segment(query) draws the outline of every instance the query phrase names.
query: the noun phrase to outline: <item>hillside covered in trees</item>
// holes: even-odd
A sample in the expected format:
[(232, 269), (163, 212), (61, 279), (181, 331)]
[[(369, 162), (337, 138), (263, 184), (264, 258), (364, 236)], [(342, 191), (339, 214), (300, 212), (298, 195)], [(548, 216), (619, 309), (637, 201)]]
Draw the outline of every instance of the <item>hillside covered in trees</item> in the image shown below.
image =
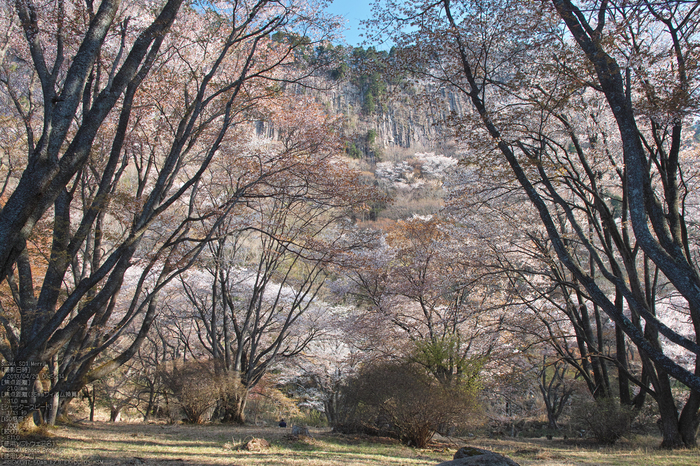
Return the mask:
[(698, 253), (700, 116), (698, 109), (700, 7), (695, 2), (519, 1), (379, 2), (368, 31), (396, 42), (390, 52), (333, 45), (338, 22), (313, 1), (104, 1), (98, 2), (26, 1), (0, 5), (0, 177), (0, 391), (4, 430), (28, 418), (51, 424), (83, 407), (109, 411), (109, 417), (192, 422), (275, 423), (282, 417), (331, 426), (337, 431), (393, 436), (410, 445), (424, 446), (436, 434), (463, 434), (476, 429), (515, 436), (522, 432), (585, 434), (610, 445), (632, 430), (660, 433), (663, 448), (695, 447), (700, 423), (700, 279)]

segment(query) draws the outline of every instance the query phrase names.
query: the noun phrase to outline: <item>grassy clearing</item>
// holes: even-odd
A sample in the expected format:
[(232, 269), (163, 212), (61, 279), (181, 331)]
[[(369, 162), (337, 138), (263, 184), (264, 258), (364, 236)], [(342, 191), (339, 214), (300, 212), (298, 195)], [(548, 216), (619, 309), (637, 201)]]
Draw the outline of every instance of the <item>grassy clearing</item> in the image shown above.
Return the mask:
[[(56, 446), (44, 451), (34, 451), (24, 458), (33, 460), (27, 464), (145, 465), (252, 466), (272, 465), (289, 466), (336, 466), (347, 465), (370, 466), (430, 466), (451, 459), (457, 448), (467, 444), (496, 451), (507, 455), (522, 465), (557, 466), (591, 465), (614, 466), (632, 465), (667, 466), (697, 466), (700, 462), (700, 450), (663, 451), (658, 449), (659, 439), (650, 437), (624, 441), (614, 447), (601, 447), (591, 442), (579, 440), (509, 439), (500, 440), (473, 438), (466, 440), (454, 439), (437, 441), (427, 449), (411, 449), (389, 439), (376, 439), (358, 436), (342, 436), (333, 434), (327, 430), (312, 430), (313, 439), (299, 440), (291, 438), (289, 429), (207, 425), (203, 426), (113, 423), (95, 422), (58, 427), (48, 434)], [(272, 444), (269, 450), (258, 452), (236, 450), (231, 447), (252, 438), (264, 438)], [(1, 464), (13, 464), (6, 461)]]

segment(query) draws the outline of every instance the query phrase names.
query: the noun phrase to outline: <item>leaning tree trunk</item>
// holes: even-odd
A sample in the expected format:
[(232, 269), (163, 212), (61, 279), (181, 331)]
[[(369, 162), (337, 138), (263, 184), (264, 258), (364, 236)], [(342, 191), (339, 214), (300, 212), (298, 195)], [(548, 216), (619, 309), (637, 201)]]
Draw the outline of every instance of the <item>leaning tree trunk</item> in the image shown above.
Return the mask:
[[(679, 430), (685, 446), (689, 448), (694, 448), (698, 446), (697, 439), (698, 428), (700, 424), (700, 392), (696, 391), (691, 391), (690, 395), (683, 408), (679, 420)], [(695, 374), (700, 376), (700, 361), (696, 362)]]
[(671, 449), (685, 446), (684, 445), (679, 426), (679, 414), (671, 389), (670, 380), (667, 374), (657, 367), (657, 379), (655, 382), (655, 391), (657, 395), (656, 399), (660, 417), (658, 425), (662, 435), (662, 442), (661, 447)]
[(698, 446), (697, 439), (698, 428), (700, 424), (700, 414), (698, 411), (700, 408), (700, 392), (693, 391), (690, 396), (683, 409), (679, 421), (679, 429), (681, 437), (685, 446), (689, 448), (694, 448)]

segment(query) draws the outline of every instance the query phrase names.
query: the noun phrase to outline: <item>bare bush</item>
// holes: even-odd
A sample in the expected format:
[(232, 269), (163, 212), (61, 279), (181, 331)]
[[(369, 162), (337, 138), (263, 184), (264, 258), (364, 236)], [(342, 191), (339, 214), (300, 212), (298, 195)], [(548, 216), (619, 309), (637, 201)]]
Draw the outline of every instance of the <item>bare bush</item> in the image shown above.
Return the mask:
[(216, 377), (208, 364), (194, 360), (179, 365), (175, 364), (170, 368), (161, 370), (160, 374), (166, 385), (179, 402), (183, 411), (189, 422), (199, 424), (207, 421), (207, 414), (215, 405), (219, 398), (220, 392)]
[(344, 408), (343, 425), (337, 426), (342, 430), (362, 430), (369, 433), (397, 436), (403, 443), (421, 448), (426, 446), (436, 431), (446, 425), (454, 424), (465, 417), (474, 406), (473, 386), (466, 384), (446, 387), (415, 365), (391, 363), (378, 363), (366, 367), (355, 377), (349, 381), (344, 390)]
[(630, 431), (632, 422), (635, 413), (631, 407), (620, 405), (616, 399), (612, 398), (603, 398), (598, 400), (585, 402), (578, 404), (574, 409), (572, 415), (575, 424), (589, 432), (598, 442), (608, 445), (614, 445), (619, 439)]

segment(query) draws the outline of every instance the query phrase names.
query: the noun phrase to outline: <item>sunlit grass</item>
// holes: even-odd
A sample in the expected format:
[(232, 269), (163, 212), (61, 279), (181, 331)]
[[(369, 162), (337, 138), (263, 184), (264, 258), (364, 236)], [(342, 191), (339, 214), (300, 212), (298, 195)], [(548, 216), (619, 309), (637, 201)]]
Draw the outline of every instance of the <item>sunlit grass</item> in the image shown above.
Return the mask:
[[(626, 440), (614, 447), (602, 447), (586, 440), (503, 439), (499, 440), (473, 438), (466, 440), (445, 441), (426, 449), (413, 449), (388, 439), (373, 439), (368, 437), (335, 435), (326, 430), (312, 430), (313, 438), (298, 440), (290, 436), (290, 429), (244, 427), (221, 425), (172, 425), (111, 423), (95, 422), (60, 427), (49, 431), (57, 447), (44, 453), (38, 452), (32, 457), (45, 460), (80, 461), (85, 464), (123, 465), (144, 463), (151, 465), (177, 464), (211, 466), (220, 465), (253, 466), (271, 465), (290, 466), (294, 465), (325, 466), (355, 465), (360, 466), (433, 466), (443, 461), (451, 460), (457, 448), (466, 444), (496, 451), (507, 455), (522, 465), (556, 466), (581, 465), (622, 466), (642, 465), (657, 466), (697, 466), (700, 462), (700, 450), (667, 451), (658, 449), (659, 439), (649, 437)], [(259, 452), (251, 452), (235, 448), (255, 437), (270, 441), (271, 449)]]

